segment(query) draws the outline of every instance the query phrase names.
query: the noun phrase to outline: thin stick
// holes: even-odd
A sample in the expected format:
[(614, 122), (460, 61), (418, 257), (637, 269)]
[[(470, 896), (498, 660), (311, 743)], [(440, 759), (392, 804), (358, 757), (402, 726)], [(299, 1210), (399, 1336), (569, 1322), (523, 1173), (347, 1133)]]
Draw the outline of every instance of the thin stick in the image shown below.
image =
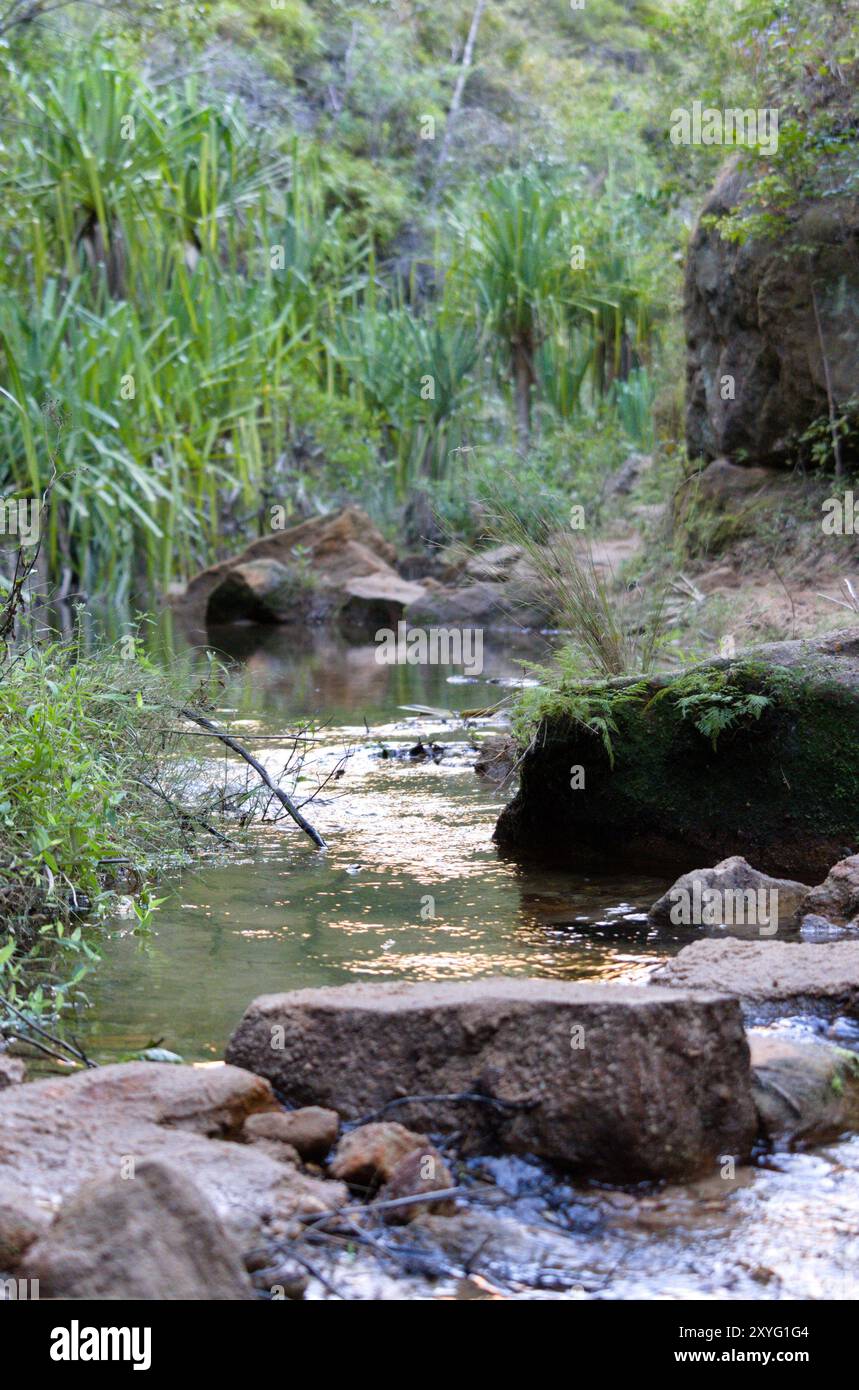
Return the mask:
[(306, 819), (285, 792), (276, 785), (260, 762), (234, 738), (221, 730), (209, 720), (183, 707), (180, 713), (219, 739), (228, 747), (244, 759), (254, 770), (287, 811), (296, 824), (307, 834), (318, 848), (327, 849), (325, 840)]

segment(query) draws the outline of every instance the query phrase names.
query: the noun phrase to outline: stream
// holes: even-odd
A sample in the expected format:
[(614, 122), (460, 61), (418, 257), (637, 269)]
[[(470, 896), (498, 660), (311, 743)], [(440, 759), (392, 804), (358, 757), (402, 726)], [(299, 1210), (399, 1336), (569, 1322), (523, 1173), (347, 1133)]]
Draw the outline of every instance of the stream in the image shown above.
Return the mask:
[[(681, 929), (670, 936), (647, 927), (646, 910), (669, 885), (664, 878), (637, 875), (589, 877), (503, 859), (490, 841), (495, 820), (509, 793), (476, 776), (474, 741), (500, 729), (498, 715), (464, 720), (456, 712), (495, 706), (527, 679), (527, 662), (546, 658), (546, 641), (513, 636), (486, 648), (483, 676), (468, 680), (451, 668), (380, 665), (373, 647), (279, 629), (235, 628), (218, 634), (214, 642), (237, 662), (216, 714), (275, 773), (286, 757), (277, 736), (304, 717), (321, 725), (297, 792), (305, 797), (328, 772), (342, 768), (305, 810), (330, 847), (321, 853), (289, 822), (256, 826), (237, 850), (213, 846), (194, 866), (167, 875), (158, 888), (165, 901), (142, 931), (131, 913), (108, 922), (102, 962), (83, 985), (90, 1004), (78, 1027), (79, 1039), (99, 1062), (113, 1061), (158, 1042), (191, 1062), (215, 1061), (253, 996), (354, 980), (464, 980), (494, 974), (643, 982), (656, 965), (695, 937)], [(425, 1217), (388, 1235), (389, 1257), (322, 1251), (331, 1284), (345, 1297), (498, 1297), (836, 1299), (854, 1297), (859, 1248), (859, 1136), (813, 1152), (766, 1155), (728, 1180), (717, 1176), (686, 1186), (620, 1190), (594, 1184), (571, 1184), (536, 1161), (510, 1157), (470, 1161), (461, 1171), (467, 1210), (458, 1218)], [(154, 651), (173, 667), (200, 659), (165, 616), (154, 636)], [(210, 772), (239, 766), (212, 741)], [(329, 1287), (312, 1279), (307, 1297), (332, 1297)], [(418, 744), (434, 746), (435, 757), (407, 756)]]

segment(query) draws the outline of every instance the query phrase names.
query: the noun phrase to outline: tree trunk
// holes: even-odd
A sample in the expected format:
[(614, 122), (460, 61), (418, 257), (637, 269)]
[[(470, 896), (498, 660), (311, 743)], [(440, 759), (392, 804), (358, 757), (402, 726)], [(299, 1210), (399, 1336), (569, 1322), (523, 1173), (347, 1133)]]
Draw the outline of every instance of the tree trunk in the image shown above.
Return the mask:
[(530, 355), (525, 345), (517, 342), (514, 346), (514, 380), (516, 415), (517, 449), (521, 457), (525, 457), (529, 453), (531, 426), (531, 390), (534, 378)]

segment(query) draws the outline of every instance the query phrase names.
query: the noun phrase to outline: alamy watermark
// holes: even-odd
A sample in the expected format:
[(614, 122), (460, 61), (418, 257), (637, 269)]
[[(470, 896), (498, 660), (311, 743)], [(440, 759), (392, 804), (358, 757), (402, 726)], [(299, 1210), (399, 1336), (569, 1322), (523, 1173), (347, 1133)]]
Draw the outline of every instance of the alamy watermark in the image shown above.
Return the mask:
[(672, 925), (718, 926), (749, 925), (758, 927), (760, 936), (772, 936), (778, 931), (778, 889), (739, 889), (705, 887), (700, 880), (694, 879), (691, 889), (676, 887), (671, 889), (669, 895), (672, 904), (669, 915)]
[(41, 504), (38, 500), (30, 498), (0, 498), (0, 537), (7, 535), (15, 538), (18, 545), (24, 547), (30, 547), (38, 544), (40, 537)]
[(675, 108), (670, 114), (670, 139), (673, 145), (742, 146), (758, 149), (761, 154), (772, 155), (777, 152), (779, 141), (779, 110), (775, 108), (751, 109), (729, 108), (723, 110), (703, 106), (703, 102), (695, 100), (690, 108)]
[(396, 632), (389, 628), (379, 629), (374, 636), (377, 644), (375, 656), (378, 664), (461, 666), (466, 675), (477, 676), (483, 672), (483, 630), (479, 628), (412, 628), (404, 621), (399, 621)]

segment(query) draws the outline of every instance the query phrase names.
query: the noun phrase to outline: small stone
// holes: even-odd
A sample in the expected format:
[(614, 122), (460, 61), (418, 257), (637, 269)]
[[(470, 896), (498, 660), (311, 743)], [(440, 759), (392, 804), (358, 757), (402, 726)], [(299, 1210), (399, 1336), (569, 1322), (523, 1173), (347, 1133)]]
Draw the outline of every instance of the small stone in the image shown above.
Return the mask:
[[(379, 1201), (426, 1194), (451, 1188), (455, 1185), (453, 1175), (444, 1160), (434, 1147), (427, 1145), (409, 1152), (396, 1165), (378, 1196)], [(449, 1197), (435, 1202), (422, 1202), (384, 1212), (384, 1220), (390, 1224), (407, 1224), (423, 1212), (428, 1210), (437, 1215), (453, 1215), (457, 1209), (453, 1198)]]
[(339, 1141), (330, 1169), (332, 1176), (346, 1182), (351, 1186), (372, 1190), (389, 1181), (401, 1160), (414, 1151), (426, 1151), (428, 1142), (425, 1136), (412, 1132), (396, 1122), (378, 1122), (361, 1126), (347, 1134)]
[(323, 1160), (335, 1142), (339, 1131), (339, 1117), (337, 1112), (315, 1106), (310, 1106), (292, 1111), (270, 1112), (249, 1116), (244, 1127), (244, 1137), (252, 1141), (263, 1138), (291, 1145), (304, 1160)]

